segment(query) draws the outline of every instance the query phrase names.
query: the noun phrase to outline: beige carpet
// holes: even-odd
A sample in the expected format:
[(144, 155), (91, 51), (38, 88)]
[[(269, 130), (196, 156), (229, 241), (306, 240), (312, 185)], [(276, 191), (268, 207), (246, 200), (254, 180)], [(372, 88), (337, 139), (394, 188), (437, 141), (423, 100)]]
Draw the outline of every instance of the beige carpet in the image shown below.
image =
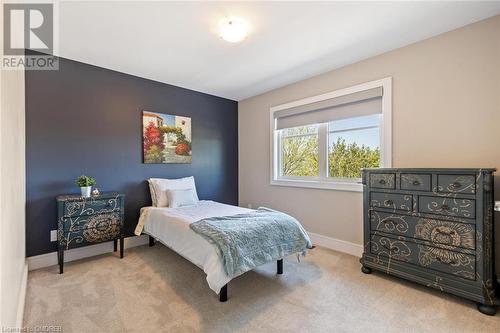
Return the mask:
[(491, 317), (480, 314), (473, 303), (378, 273), (365, 275), (360, 272), (360, 264), (355, 257), (320, 248), (314, 249), (300, 264), (292, 257), (285, 262), (285, 273), (281, 277), (275, 274), (275, 264), (270, 264), (238, 277), (229, 284), (229, 301), (220, 304), (217, 295), (209, 289), (203, 272), (192, 264), (164, 246), (158, 244), (151, 248), (143, 246), (127, 250), (122, 261), (114, 253), (66, 264), (64, 274), (59, 276), (57, 266), (29, 273), (24, 326), (48, 325), (61, 326), (63, 332), (282, 332), (289, 331), (306, 332), (500, 332), (500, 315)]

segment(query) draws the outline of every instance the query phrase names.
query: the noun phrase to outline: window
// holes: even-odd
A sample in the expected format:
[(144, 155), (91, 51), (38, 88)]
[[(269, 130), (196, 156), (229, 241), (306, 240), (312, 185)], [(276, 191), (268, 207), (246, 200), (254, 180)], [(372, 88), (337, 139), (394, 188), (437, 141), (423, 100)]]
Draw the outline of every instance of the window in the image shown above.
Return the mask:
[(311, 125), (300, 127), (290, 128), (281, 130), (280, 135), (280, 151), (281, 159), (280, 174), (285, 177), (318, 177), (318, 125)]
[(361, 177), (361, 168), (372, 168), (380, 166), (380, 126), (381, 114), (375, 114), (373, 115), (350, 118), (328, 122), (328, 177), (335, 178), (345, 178), (357, 180)]
[(272, 133), (271, 152), (271, 184), (278, 185), (361, 191), (361, 168), (391, 167), (391, 79), (389, 78), (306, 99), (271, 108), (271, 129)]

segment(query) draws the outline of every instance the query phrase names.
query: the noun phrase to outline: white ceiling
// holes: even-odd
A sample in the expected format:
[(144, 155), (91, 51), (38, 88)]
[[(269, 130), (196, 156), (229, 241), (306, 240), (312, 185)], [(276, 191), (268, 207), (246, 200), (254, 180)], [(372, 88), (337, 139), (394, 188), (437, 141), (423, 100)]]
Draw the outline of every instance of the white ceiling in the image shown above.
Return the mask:
[[(500, 13), (500, 2), (128, 2), (70, 2), (60, 2), (59, 55), (71, 59), (235, 100), (240, 100), (430, 37)], [(241, 43), (231, 44), (220, 39), (217, 34), (217, 23), (226, 16), (241, 16), (253, 26), (249, 37)]]

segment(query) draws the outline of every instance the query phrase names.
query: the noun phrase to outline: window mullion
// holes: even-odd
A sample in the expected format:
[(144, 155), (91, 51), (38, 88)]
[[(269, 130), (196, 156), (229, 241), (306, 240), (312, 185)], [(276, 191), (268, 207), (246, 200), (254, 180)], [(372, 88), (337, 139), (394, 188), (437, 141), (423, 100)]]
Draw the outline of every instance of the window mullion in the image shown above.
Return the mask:
[(327, 165), (328, 161), (327, 157), (328, 153), (327, 150), (328, 143), (327, 145), (328, 139), (328, 123), (319, 124), (318, 135), (318, 177), (327, 179), (327, 170), (328, 166)]
[(380, 160), (379, 167), (386, 167), (385, 158), (385, 140), (386, 136), (385, 134), (384, 117), (380, 115), (379, 120), (379, 124), (380, 128), (379, 133), (379, 138), (380, 156)]
[(279, 130), (277, 137), (277, 143), (278, 151), (277, 155), (278, 159), (277, 164), (278, 169), (276, 173), (277, 178), (278, 177), (282, 177), (283, 175), (283, 158), (282, 139), (283, 139), (281, 130), (280, 132)]

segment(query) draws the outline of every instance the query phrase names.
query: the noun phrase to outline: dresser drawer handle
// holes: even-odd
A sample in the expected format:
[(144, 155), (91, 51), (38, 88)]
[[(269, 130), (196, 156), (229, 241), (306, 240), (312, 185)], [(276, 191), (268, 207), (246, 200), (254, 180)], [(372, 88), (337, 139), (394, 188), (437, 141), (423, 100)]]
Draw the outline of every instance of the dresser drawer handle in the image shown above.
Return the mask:
[(418, 180), (414, 180), (413, 183), (414, 186), (416, 186), (420, 185), (420, 182)]
[(386, 225), (389, 224), (398, 225), (399, 223), (399, 221), (391, 220), (385, 220), (382, 222)]
[(450, 262), (443, 261), (440, 257), (436, 257), (436, 261), (437, 261), (444, 264), (455, 265), (457, 264), (457, 261), (453, 260), (448, 261)]
[(446, 211), (450, 209), (451, 208), (447, 205), (445, 204), (444, 203), (441, 207), (442, 210)]
[(454, 230), (448, 231), (444, 231), (438, 228), (436, 230), (437, 233), (448, 235), (454, 235), (456, 232)]
[(384, 179), (380, 179), (379, 182), (379, 183), (383, 185), (384, 184), (386, 184), (386, 181)]
[(459, 182), (455, 182), (450, 185), (454, 188), (460, 188), (462, 186)]
[(398, 250), (398, 247), (396, 246), (391, 246), (383, 245), (383, 247), (390, 251), (394, 251)]
[(385, 203), (385, 205), (389, 205), (389, 206), (394, 204), (394, 202), (393, 201), (389, 199), (390, 200), (386, 200)]

